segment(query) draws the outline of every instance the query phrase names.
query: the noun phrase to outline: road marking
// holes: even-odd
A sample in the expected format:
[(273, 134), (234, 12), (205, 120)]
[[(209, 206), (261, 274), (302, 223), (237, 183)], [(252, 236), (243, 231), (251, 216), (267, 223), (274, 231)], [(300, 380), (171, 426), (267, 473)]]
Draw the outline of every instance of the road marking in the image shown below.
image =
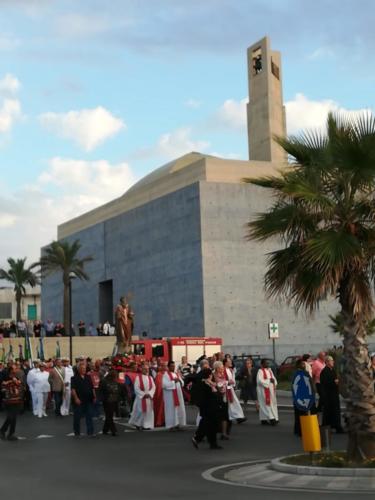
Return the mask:
[(34, 439), (42, 439), (52, 438), (56, 437), (52, 435), (47, 435), (41, 434), (43, 435), (39, 435)]

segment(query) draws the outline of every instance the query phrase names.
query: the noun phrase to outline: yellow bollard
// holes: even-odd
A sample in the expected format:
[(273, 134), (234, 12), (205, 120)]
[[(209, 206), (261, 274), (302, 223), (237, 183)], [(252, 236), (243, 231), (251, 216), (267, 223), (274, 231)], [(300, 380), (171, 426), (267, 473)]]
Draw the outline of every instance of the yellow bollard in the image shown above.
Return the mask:
[(303, 448), (305, 452), (314, 452), (321, 451), (321, 440), (320, 435), (319, 424), (317, 415), (307, 415), (305, 416), (300, 416), (301, 431), (302, 435), (302, 440)]

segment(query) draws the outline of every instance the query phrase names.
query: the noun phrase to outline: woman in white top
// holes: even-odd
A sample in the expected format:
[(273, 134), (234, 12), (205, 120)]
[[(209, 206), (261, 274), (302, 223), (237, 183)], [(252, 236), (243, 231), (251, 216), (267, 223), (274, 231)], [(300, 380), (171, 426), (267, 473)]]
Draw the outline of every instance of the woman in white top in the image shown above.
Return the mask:
[(44, 416), (47, 417), (46, 409), (46, 405), (48, 397), (50, 390), (49, 377), (49, 373), (46, 369), (45, 363), (41, 363), (39, 367), (39, 372), (36, 372), (34, 376), (34, 381), (33, 385), (35, 393), (36, 407), (36, 414), (40, 419)]

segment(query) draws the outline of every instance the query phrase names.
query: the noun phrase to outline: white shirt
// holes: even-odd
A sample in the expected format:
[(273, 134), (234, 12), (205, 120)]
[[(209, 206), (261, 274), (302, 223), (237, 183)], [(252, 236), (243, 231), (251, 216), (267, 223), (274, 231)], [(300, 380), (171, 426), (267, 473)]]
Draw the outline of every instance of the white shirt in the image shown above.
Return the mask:
[(34, 384), (33, 384), (35, 393), (36, 392), (50, 392), (50, 385), (48, 380), (49, 378), (49, 372), (47, 371), (40, 371), (40, 370), (35, 374), (34, 379)]
[(33, 368), (28, 372), (26, 381), (30, 389), (30, 390), (34, 390), (35, 377), (36, 373), (40, 372), (39, 368)]

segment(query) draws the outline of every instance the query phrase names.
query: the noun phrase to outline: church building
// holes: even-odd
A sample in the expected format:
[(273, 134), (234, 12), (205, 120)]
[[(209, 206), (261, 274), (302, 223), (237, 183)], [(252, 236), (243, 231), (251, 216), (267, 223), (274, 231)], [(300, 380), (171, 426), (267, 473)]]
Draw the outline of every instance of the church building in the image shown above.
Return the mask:
[[(264, 290), (266, 254), (278, 247), (277, 242), (263, 244), (246, 240), (246, 223), (258, 213), (266, 210), (270, 203), (270, 191), (243, 182), (243, 178), (271, 175), (288, 165), (286, 155), (272, 138), (286, 135), (285, 109), (283, 105), (281, 55), (271, 49), (267, 36), (250, 47), (248, 51), (249, 102), (247, 107), (248, 127), (249, 161), (228, 160), (194, 152), (189, 153), (155, 170), (133, 186), (122, 196), (100, 207), (64, 223), (58, 227), (58, 239), (79, 240), (82, 246), (82, 255), (92, 255), (95, 259), (86, 266), (90, 282), (72, 281), (72, 315), (74, 325), (81, 319), (95, 324), (113, 320), (113, 311), (121, 295), (131, 294), (130, 304), (135, 313), (135, 334), (154, 338), (176, 336), (209, 336), (222, 337), (225, 351), (237, 354), (246, 353), (272, 355), (272, 344), (268, 332), (268, 324), (272, 321), (279, 323), (280, 338), (276, 340), (276, 354), (279, 362), (285, 355), (318, 350), (339, 343), (339, 337), (331, 332), (329, 314), (335, 314), (336, 304), (324, 303), (314, 319), (307, 319), (302, 312), (297, 317), (293, 309), (285, 304), (266, 301)], [(55, 275), (42, 280), (42, 319), (62, 320), (62, 286), (60, 277)]]

